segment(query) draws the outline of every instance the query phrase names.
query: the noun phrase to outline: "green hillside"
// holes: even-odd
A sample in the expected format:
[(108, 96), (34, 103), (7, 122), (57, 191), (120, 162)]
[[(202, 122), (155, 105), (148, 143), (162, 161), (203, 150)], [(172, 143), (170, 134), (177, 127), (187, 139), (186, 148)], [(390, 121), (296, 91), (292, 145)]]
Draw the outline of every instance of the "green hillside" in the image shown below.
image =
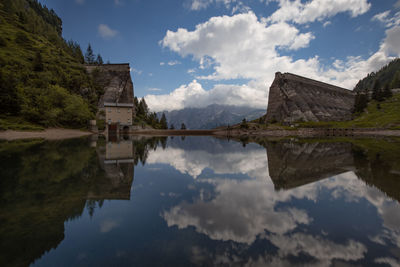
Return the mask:
[(36, 0), (0, 0), (0, 7), (0, 129), (14, 128), (19, 125), (32, 123), (46, 127), (51, 126), (82, 127), (89, 119), (93, 118), (97, 110), (98, 97), (102, 90), (86, 72), (83, 66), (84, 60), (81, 49), (78, 44), (72, 41), (65, 41), (62, 37), (62, 22), (55, 12), (42, 5)]
[(400, 88), (400, 59), (398, 58), (392, 61), (377, 72), (373, 72), (369, 74), (363, 79), (358, 82), (353, 91), (360, 92), (368, 90), (371, 91), (377, 81), (380, 84), (382, 88), (386, 86), (390, 88)]

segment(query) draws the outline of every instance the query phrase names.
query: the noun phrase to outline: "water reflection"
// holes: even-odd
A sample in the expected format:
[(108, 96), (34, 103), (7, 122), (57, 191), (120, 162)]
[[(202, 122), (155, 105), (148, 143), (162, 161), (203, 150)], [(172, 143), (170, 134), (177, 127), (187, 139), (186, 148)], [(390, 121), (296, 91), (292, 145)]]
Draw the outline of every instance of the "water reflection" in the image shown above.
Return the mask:
[(271, 265), (275, 266), (306, 265), (328, 266), (345, 264), (395, 266), (400, 263), (400, 152), (400, 142), (395, 140), (356, 140), (336, 142), (332, 140), (286, 140), (280, 141), (258, 140), (258, 144), (248, 140), (237, 142), (206, 137), (166, 138), (147, 138), (127, 136), (113, 140), (80, 139), (54, 142), (32, 141), (0, 142), (0, 266), (49, 266), (166, 265), (183, 266), (191, 264), (200, 265)]
[(95, 208), (103, 205), (104, 200), (111, 199), (130, 199), (130, 195), (134, 172), (134, 164), (144, 160), (144, 154), (149, 146), (154, 148), (157, 141), (152, 140), (139, 146), (142, 154), (134, 153), (132, 140), (123, 143), (115, 142), (108, 142), (106, 146), (103, 140), (94, 140), (82, 139), (74, 139), (65, 141), (47, 142), (42, 140), (7, 142), (0, 143), (0, 202), (0, 266), (27, 266), (44, 253), (56, 247), (64, 238), (64, 222), (79, 218), (87, 206), (89, 214), (93, 216)]

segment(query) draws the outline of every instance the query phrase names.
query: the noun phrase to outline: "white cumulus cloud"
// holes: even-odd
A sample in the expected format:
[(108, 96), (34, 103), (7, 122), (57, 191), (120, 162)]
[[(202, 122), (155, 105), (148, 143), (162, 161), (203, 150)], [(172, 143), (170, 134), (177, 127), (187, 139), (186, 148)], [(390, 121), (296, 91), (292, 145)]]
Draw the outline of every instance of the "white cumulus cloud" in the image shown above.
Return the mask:
[(167, 64), (170, 66), (178, 65), (182, 63), (181, 62), (176, 60), (172, 61), (169, 61)]
[(233, 0), (191, 0), (188, 6), (190, 10), (198, 11), (204, 9), (208, 8), (211, 4), (215, 4), (222, 5), (227, 8), (236, 7), (239, 5), (243, 5), (241, 1)]
[(104, 24), (100, 24), (98, 27), (98, 32), (101, 37), (105, 39), (110, 39), (118, 35), (118, 31), (111, 29), (108, 25)]
[(393, 16), (390, 16), (391, 11), (389, 10), (376, 14), (377, 15), (373, 16), (372, 21), (378, 21), (382, 23), (387, 27), (399, 26), (400, 24), (400, 12), (396, 12)]
[(317, 21), (315, 20), (321, 21), (327, 18), (334, 16), (339, 13), (347, 12), (350, 13), (351, 17), (355, 17), (365, 13), (370, 9), (371, 5), (367, 0), (314, 0), (303, 3), (299, 0), (278, 0), (280, 8), (272, 14), (269, 20), (274, 22), (285, 21), (291, 21), (300, 24), (312, 22)]

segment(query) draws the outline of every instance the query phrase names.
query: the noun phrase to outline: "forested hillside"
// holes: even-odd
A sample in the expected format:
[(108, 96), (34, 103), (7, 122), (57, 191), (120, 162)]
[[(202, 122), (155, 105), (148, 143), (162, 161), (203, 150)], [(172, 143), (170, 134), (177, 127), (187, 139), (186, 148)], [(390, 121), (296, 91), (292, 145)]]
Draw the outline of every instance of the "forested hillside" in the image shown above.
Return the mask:
[(388, 87), (389, 89), (398, 88), (400, 87), (400, 59), (398, 58), (392, 61), (387, 65), (380, 69), (379, 71), (370, 73), (363, 79), (359, 81), (354, 89), (357, 92), (361, 92), (367, 90), (372, 91), (376, 83), (378, 83), (380, 87), (385, 88), (383, 87)]
[[(57, 126), (80, 127), (86, 124), (87, 120), (93, 118), (97, 110), (98, 97), (102, 92), (102, 88), (94, 83), (92, 77), (87, 74), (83, 65), (84, 59), (80, 46), (75, 42), (62, 39), (62, 22), (55, 12), (42, 5), (36, 0), (0, 0), (0, 118), (1, 122), (13, 120), (26, 121), (45, 126)], [(0, 123), (0, 127), (4, 128), (4, 124)]]

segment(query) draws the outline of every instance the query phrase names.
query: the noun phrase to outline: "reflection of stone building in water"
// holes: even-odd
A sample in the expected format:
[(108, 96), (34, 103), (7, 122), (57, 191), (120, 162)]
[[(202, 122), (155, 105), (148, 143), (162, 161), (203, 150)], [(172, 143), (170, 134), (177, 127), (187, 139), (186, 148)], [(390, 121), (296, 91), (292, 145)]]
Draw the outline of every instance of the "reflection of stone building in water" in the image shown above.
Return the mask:
[(134, 177), (134, 150), (132, 140), (123, 140), (125, 141), (113, 142), (107, 142), (105, 146), (98, 149), (98, 152), (100, 163), (106, 175), (106, 183), (99, 184), (100, 189), (97, 193), (92, 191), (88, 193), (88, 198), (93, 199), (124, 199), (129, 200), (130, 196), (131, 188)]

